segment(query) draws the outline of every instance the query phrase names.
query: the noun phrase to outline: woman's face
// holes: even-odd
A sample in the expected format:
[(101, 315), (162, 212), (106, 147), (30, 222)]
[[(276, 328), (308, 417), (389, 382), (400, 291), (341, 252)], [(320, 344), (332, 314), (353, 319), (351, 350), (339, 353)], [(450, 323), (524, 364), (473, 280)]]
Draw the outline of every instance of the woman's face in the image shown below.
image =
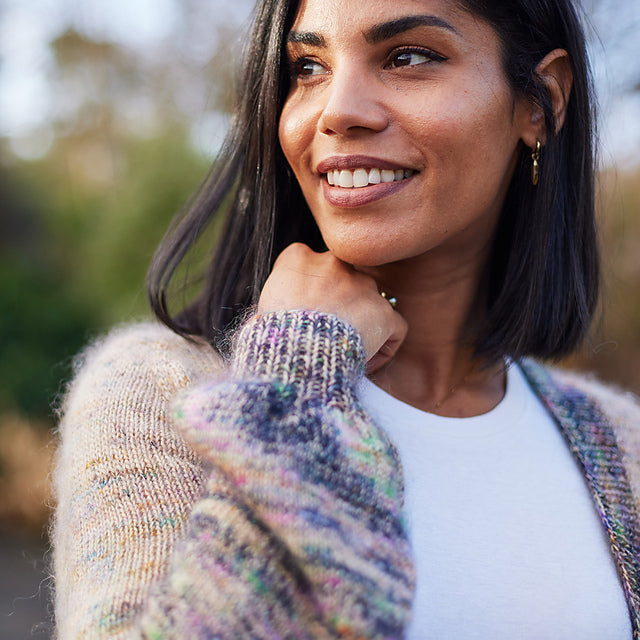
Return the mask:
[(279, 139), (329, 249), (340, 259), (356, 265), (375, 266), (442, 250), (461, 259), (488, 248), (515, 164), (524, 127), (532, 126), (528, 102), (512, 95), (503, 72), (499, 40), (491, 27), (448, 0), (302, 0), (287, 42), (287, 54), (291, 69), (291, 86), (280, 120)]

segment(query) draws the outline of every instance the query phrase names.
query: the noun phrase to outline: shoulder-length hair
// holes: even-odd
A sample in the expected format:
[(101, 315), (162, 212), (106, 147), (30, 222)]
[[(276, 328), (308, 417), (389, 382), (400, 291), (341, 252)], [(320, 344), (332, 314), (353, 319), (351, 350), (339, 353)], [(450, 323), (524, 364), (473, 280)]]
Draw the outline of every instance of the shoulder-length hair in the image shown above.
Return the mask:
[[(538, 186), (530, 182), (531, 151), (523, 147), (503, 208), (488, 269), (488, 311), (473, 340), (478, 355), (490, 359), (530, 356), (556, 359), (576, 348), (587, 332), (598, 299), (599, 261), (594, 206), (594, 131), (593, 94), (583, 29), (572, 0), (458, 0), (459, 5), (492, 25), (501, 40), (504, 71), (515, 95), (524, 95), (544, 112), (546, 132)], [(225, 329), (239, 320), (256, 301), (278, 254), (292, 242), (304, 242), (317, 251), (326, 248), (300, 189), (289, 168), (278, 141), (278, 120), (289, 89), (289, 75), (284, 55), (284, 43), (297, 9), (298, 0), (259, 0), (238, 89), (237, 108), (223, 148), (210, 173), (189, 206), (162, 241), (154, 257), (147, 280), (151, 307), (160, 320), (181, 335), (201, 336), (220, 349)], [(199, 296), (184, 308), (170, 312), (168, 301), (169, 283), (179, 266), (213, 217), (224, 216), (224, 224)], [(574, 76), (564, 126), (557, 132), (551, 99), (535, 68), (546, 54), (559, 47), (567, 50)]]

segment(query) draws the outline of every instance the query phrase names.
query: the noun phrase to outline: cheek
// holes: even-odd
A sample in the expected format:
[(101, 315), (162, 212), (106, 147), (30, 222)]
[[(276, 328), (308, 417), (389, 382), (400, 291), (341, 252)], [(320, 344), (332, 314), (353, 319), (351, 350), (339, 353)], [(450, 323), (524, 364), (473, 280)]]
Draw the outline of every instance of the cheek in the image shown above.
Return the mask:
[(514, 129), (511, 105), (506, 96), (492, 94), (484, 91), (462, 93), (457, 100), (444, 100), (440, 103), (431, 103), (428, 109), (415, 115), (412, 129), (415, 133), (415, 139), (421, 139), (427, 152), (427, 160), (432, 171), (445, 170), (447, 178), (466, 184), (474, 175), (478, 180), (480, 175), (488, 177), (495, 173), (498, 179), (508, 166), (519, 139)]
[(288, 101), (285, 105), (282, 112), (279, 123), (279, 141), (285, 155), (289, 163), (296, 174), (304, 155), (304, 151), (309, 147), (310, 138), (313, 134), (312, 127), (308, 117), (305, 118), (303, 113)]

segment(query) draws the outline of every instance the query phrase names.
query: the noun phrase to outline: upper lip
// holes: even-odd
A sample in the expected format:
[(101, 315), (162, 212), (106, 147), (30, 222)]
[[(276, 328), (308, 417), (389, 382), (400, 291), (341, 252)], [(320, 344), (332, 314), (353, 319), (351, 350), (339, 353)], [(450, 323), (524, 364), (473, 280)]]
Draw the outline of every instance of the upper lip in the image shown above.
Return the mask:
[(346, 169), (350, 170), (360, 168), (373, 168), (393, 170), (413, 168), (407, 165), (403, 165), (396, 162), (364, 155), (338, 155), (328, 157), (322, 160), (317, 166), (318, 173), (325, 174), (329, 171)]

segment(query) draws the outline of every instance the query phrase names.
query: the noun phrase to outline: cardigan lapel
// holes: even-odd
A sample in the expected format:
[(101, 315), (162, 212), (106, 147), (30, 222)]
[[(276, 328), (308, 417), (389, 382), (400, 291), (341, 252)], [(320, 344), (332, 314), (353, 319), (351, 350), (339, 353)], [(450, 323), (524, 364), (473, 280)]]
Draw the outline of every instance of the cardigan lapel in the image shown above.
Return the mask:
[(544, 367), (528, 359), (519, 363), (532, 388), (555, 420), (579, 465), (587, 483), (606, 531), (617, 563), (622, 584), (630, 611), (634, 640), (640, 640), (640, 518), (613, 429), (597, 405), (584, 393), (570, 386), (559, 384)]

